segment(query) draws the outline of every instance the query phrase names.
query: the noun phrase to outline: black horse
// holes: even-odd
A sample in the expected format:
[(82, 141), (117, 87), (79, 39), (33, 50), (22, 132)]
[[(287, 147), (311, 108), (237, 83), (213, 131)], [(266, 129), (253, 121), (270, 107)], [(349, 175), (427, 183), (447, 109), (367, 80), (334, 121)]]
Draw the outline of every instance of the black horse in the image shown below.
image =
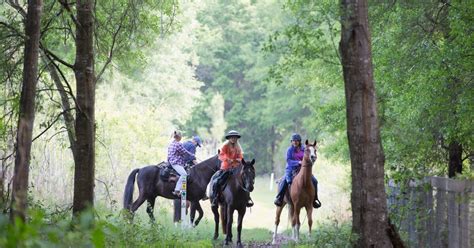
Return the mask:
[(246, 212), (246, 206), (254, 187), (255, 176), (254, 159), (250, 162), (247, 162), (242, 158), (242, 165), (234, 169), (231, 176), (229, 176), (225, 187), (219, 195), (219, 206), (213, 206), (212, 211), (214, 215), (215, 225), (215, 230), (214, 239), (218, 239), (219, 219), (219, 214), (218, 207), (221, 206), (221, 217), (223, 233), (226, 234), (225, 245), (227, 245), (232, 242), (232, 231), (233, 213), (236, 209), (238, 213), (237, 238), (237, 246), (242, 246), (241, 241), (241, 234), (243, 218)]
[[(177, 199), (178, 197), (171, 193), (175, 187), (176, 181), (171, 180), (167, 181), (161, 180), (160, 171), (162, 168), (154, 165), (134, 169), (130, 174), (128, 178), (124, 193), (124, 208), (133, 213), (147, 200), (148, 201), (147, 212), (151, 219), (154, 220), (153, 211), (156, 197), (161, 196), (168, 199)], [(201, 209), (199, 201), (206, 196), (206, 188), (212, 176), (220, 167), (220, 161), (216, 155), (194, 166), (189, 170), (187, 184), (187, 198), (191, 203), (191, 212), (195, 209)], [(132, 204), (135, 179), (136, 177), (139, 191), (139, 198)], [(197, 225), (202, 217), (201, 213), (194, 225)]]

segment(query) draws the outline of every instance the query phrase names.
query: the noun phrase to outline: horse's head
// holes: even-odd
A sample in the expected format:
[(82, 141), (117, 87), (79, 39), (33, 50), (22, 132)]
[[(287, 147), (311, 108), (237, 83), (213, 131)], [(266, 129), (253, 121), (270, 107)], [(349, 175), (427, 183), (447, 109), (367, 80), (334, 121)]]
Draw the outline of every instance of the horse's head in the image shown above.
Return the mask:
[(317, 149), (317, 141), (315, 140), (313, 144), (309, 143), (309, 142), (307, 139), (305, 142), (305, 157), (308, 157), (313, 165), (317, 157), (316, 153)]
[(244, 190), (251, 192), (252, 192), (254, 188), (255, 174), (255, 169), (254, 167), (255, 159), (249, 162), (242, 159), (242, 163), (243, 167), (240, 173), (241, 179), (242, 177), (243, 186)]

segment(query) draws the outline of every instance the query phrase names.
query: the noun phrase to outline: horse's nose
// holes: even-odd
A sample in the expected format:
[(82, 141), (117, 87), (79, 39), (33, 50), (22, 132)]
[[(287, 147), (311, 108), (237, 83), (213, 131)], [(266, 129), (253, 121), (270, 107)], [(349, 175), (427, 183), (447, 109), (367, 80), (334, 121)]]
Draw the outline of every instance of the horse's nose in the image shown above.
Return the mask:
[(311, 161), (314, 163), (316, 159), (316, 156), (312, 155), (311, 156)]

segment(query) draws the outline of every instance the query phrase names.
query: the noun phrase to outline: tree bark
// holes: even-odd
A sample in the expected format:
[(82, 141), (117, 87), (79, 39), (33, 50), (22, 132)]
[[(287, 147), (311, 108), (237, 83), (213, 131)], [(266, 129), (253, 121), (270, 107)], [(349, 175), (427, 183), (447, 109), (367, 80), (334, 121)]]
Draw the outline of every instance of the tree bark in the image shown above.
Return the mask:
[(13, 223), (18, 217), (24, 221), (26, 217), (28, 184), (29, 170), (29, 166), (31, 155), (32, 136), (35, 114), (35, 95), (37, 83), (38, 71), (38, 60), (41, 18), (42, 8), (43, 3), (42, 0), (29, 0), (25, 28), (25, 42), (24, 57), (23, 80), (22, 90), (20, 100), (20, 105), (18, 127), (16, 146), (16, 152), (12, 192), (11, 212), (10, 216)]
[(94, 194), (95, 146), (95, 115), (94, 111), (95, 99), (95, 80), (94, 63), (93, 40), (94, 27), (93, 10), (93, 0), (81, 0), (76, 2), (77, 15), (76, 38), (76, 56), (74, 69), (77, 87), (76, 94), (77, 99), (76, 120), (75, 126), (76, 134), (76, 146), (77, 152), (74, 157), (75, 165), (73, 211), (75, 215), (83, 211), (87, 208), (93, 206)]
[(456, 176), (456, 173), (461, 174), (462, 172), (462, 144), (459, 143), (455, 141), (454, 141), (450, 143), (449, 148), (449, 162), (448, 173), (448, 177), (451, 178)]
[(352, 172), (352, 190), (351, 197), (353, 220), (353, 225), (352, 229), (359, 237), (355, 244), (356, 247), (393, 247), (389, 234), (391, 229), (388, 223), (388, 217), (384, 179), (384, 155), (381, 142), (377, 111), (371, 56), (371, 44), (367, 12), (367, 0), (341, 0), (342, 15), (341, 20), (341, 39), (340, 46), (345, 86), (347, 121), (347, 126)]

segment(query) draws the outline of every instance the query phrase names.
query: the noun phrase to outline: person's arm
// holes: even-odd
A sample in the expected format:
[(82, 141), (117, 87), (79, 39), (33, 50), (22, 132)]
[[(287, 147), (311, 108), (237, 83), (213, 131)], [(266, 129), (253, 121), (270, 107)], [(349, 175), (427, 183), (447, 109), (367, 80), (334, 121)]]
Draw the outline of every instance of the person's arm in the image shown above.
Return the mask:
[(178, 144), (176, 146), (177, 153), (184, 156), (185, 155), (193, 156), (195, 155), (191, 153), (184, 148), (182, 144), (178, 142)]
[(220, 151), (219, 156), (219, 160), (223, 162), (227, 160), (228, 158), (228, 147), (227, 145), (223, 145)]
[(292, 147), (288, 148), (286, 158), (288, 168), (289, 167), (294, 168), (299, 166), (300, 161), (298, 160), (294, 160), (293, 157), (293, 153), (294, 149), (295, 148)]
[(187, 155), (187, 160), (192, 161), (196, 160), (195, 154), (196, 150), (195, 146), (190, 142), (187, 142), (183, 144), (183, 146), (190, 154)]

